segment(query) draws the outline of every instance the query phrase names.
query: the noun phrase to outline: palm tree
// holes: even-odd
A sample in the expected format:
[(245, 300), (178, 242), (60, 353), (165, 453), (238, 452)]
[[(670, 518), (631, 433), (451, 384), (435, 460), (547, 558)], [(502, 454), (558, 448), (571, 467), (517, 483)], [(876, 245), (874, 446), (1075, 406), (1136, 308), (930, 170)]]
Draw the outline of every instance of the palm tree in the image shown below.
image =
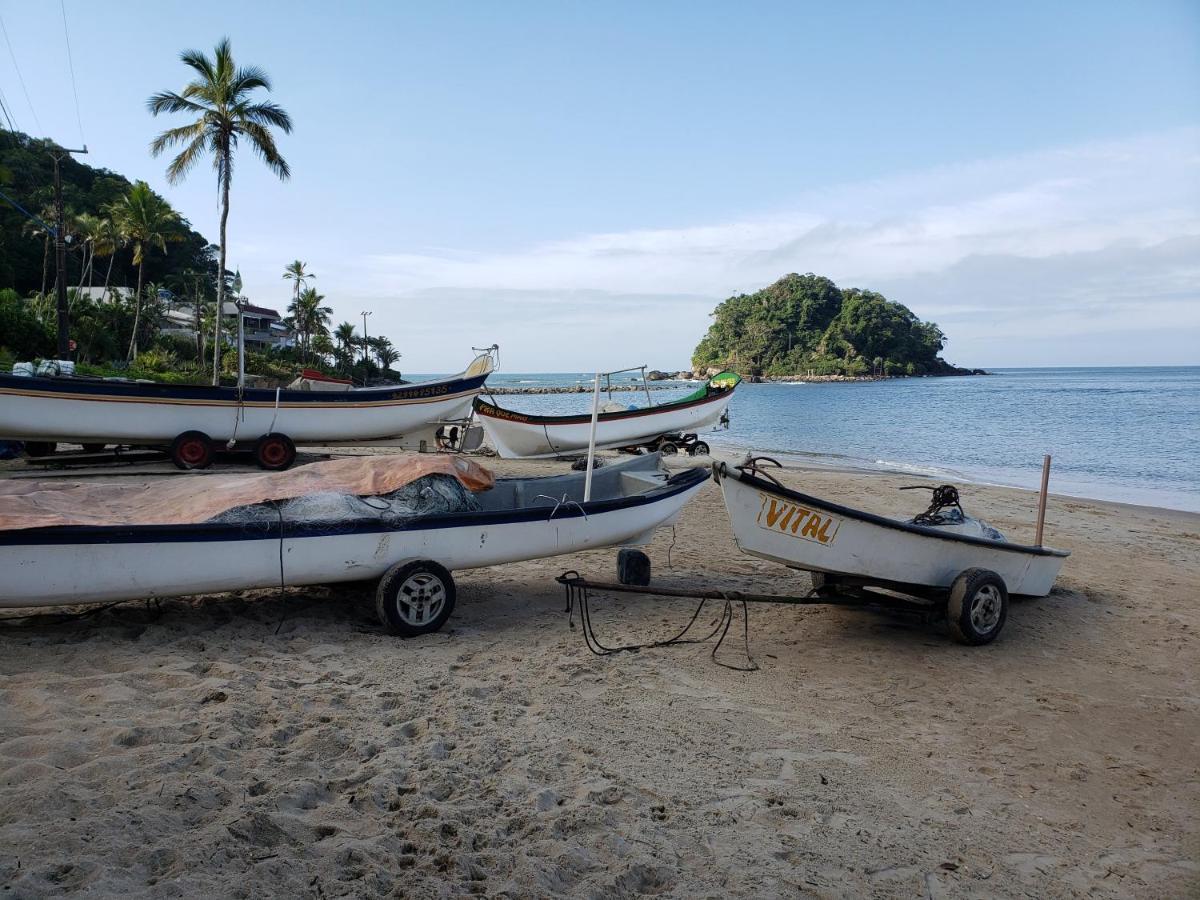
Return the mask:
[[(113, 220), (111, 216), (105, 216), (99, 220), (97, 230), (92, 239), (92, 258), (94, 263), (95, 256), (108, 257), (108, 261), (101, 300), (106, 299), (113, 265), (117, 251), (123, 248), (125, 244), (125, 238), (117, 224)], [(89, 269), (89, 287), (92, 282), (92, 274)]]
[[(213, 155), (222, 204), (218, 274), (226, 272), (227, 225), (234, 150), (240, 138), (246, 138), (256, 153), (282, 181), (290, 177), (290, 168), (278, 151), (271, 128), (291, 133), (292, 120), (283, 108), (273, 102), (252, 102), (252, 93), (259, 89), (272, 90), (266, 71), (254, 66), (236, 68), (228, 38), (223, 38), (216, 46), (211, 58), (201, 51), (189, 50), (181, 54), (181, 60), (199, 76), (183, 87), (182, 93), (161, 92), (148, 99), (148, 107), (152, 114), (187, 112), (197, 117), (192, 123), (164, 131), (151, 143), (151, 151), (156, 157), (169, 147), (182, 144), (182, 149), (168, 166), (167, 175), (170, 183), (179, 183), (205, 152)], [(223, 279), (218, 277), (217, 310), (223, 310), (225, 291)], [(214, 385), (218, 384), (220, 345), (218, 339), (214, 352)]]
[(334, 331), (333, 336), (337, 344), (337, 351), (336, 356), (339, 369), (348, 370), (353, 363), (353, 349), (357, 342), (357, 337), (354, 324), (349, 322), (341, 322)]
[(320, 305), (325, 297), (312, 288), (305, 288), (289, 307), (294, 327), (302, 336), (302, 343), (306, 353), (311, 349), (313, 336), (329, 335), (328, 325), (333, 311), (331, 307)]
[(319, 333), (313, 336), (311, 343), (313, 353), (324, 363), (327, 357), (335, 352), (335, 347), (333, 342), (328, 334), (321, 334)]
[(385, 337), (380, 337), (371, 340), (376, 357), (379, 360), (381, 368), (385, 371), (389, 370), (391, 365), (399, 359), (401, 355), (394, 347), (389, 339)]
[(133, 262), (138, 268), (134, 323), (128, 358), (131, 362), (137, 356), (137, 335), (142, 302), (144, 267), (146, 257), (151, 248), (156, 245), (166, 254), (166, 242), (183, 240), (179, 230), (179, 217), (166, 201), (152, 190), (145, 181), (137, 181), (127, 194), (113, 205), (110, 211), (122, 232), (133, 245)]
[(285, 280), (291, 280), (294, 282), (293, 293), (293, 302), (299, 298), (301, 289), (307, 286), (307, 280), (317, 276), (306, 271), (306, 263), (298, 260), (286, 265), (282, 278)]

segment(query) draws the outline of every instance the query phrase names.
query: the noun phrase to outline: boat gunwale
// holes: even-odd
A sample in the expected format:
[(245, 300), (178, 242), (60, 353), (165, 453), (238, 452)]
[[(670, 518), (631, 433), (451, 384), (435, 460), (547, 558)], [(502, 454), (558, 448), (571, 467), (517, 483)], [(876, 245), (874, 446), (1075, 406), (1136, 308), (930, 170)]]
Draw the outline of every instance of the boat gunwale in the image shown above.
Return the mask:
[(448, 378), (383, 387), (344, 391), (307, 391), (284, 388), (245, 388), (240, 392), (234, 387), (68, 377), (20, 376), (0, 373), (0, 396), (12, 395), (38, 399), (52, 399), (88, 402), (173, 403), (179, 404), (272, 407), (289, 407), (311, 408), (322, 406), (338, 408), (384, 406), (399, 403), (441, 400), (482, 390), (488, 374), (466, 377), (456, 375)]
[(760, 478), (730, 466), (723, 462), (717, 462), (712, 465), (714, 479), (719, 486), (721, 479), (731, 477), (751, 487), (830, 513), (871, 524), (919, 536), (983, 547), (996, 550), (1036, 556), (1069, 557), (1070, 551), (1042, 546), (1035, 546), (993, 541), (981, 537), (943, 532), (934, 527), (903, 522), (873, 513), (848, 507), (791, 489), (782, 487), (766, 479)]
[[(567, 416), (550, 416), (520, 413), (494, 403), (490, 403), (477, 396), (474, 401), (474, 410), (479, 416), (520, 425), (559, 426), (590, 424), (591, 413)], [(716, 390), (713, 394), (690, 401), (682, 400), (639, 409), (597, 413), (597, 422), (616, 421), (693, 408), (731, 397), (738, 386)], [(505, 413), (499, 416), (492, 411)]]
[[(557, 506), (528, 506), (512, 509), (441, 513), (413, 517), (389, 524), (381, 519), (290, 521), (285, 518), (259, 523), (234, 523), (212, 522), (160, 525), (53, 525), (0, 531), (0, 547), (41, 546), (58, 544), (75, 546), (104, 544), (206, 542), (295, 539), (360, 534), (376, 534), (462, 527), (547, 522), (630, 509), (655, 503), (700, 486), (711, 477), (708, 467), (698, 466), (688, 468), (671, 475), (662, 485), (633, 496), (590, 501), (582, 504), (571, 501)], [(552, 510), (552, 518), (545, 517)]]

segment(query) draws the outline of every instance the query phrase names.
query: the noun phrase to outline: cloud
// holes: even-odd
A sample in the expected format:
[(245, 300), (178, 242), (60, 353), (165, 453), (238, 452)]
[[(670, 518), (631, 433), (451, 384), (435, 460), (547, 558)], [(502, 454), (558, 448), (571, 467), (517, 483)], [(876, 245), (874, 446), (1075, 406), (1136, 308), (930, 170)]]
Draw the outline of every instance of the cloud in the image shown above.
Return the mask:
[[(546, 242), (515, 252), (429, 249), (366, 257), (353, 262), (354, 283), (344, 286), (357, 297), (385, 302), (376, 324), (429, 337), (427, 347), (445, 348), (469, 325), (475, 339), (508, 343), (517, 369), (606, 367), (629, 356), (661, 367), (685, 364), (716, 300), (735, 292), (755, 290), (792, 271), (826, 274), (842, 285), (875, 288), (941, 324), (950, 335), (952, 355), (964, 363), (1052, 363), (1063, 358), (1049, 339), (1076, 340), (1071, 356), (1102, 364), (1120, 335), (1120, 359), (1126, 360), (1140, 330), (1148, 333), (1140, 358), (1149, 364), (1162, 356), (1161, 332), (1190, 332), (1200, 345), (1200, 128), (950, 166), (805, 194), (777, 213), (724, 223), (588, 235)], [(1028, 337), (1041, 356), (1032, 360), (1017, 344)]]

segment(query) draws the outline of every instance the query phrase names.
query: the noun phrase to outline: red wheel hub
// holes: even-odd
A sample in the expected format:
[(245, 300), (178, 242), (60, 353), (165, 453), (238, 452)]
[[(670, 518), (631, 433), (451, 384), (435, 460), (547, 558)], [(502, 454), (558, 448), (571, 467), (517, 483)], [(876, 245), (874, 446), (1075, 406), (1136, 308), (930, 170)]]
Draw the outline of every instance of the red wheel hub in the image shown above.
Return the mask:
[(196, 464), (202, 461), (206, 457), (207, 449), (203, 442), (197, 439), (191, 439), (182, 443), (178, 449), (178, 453), (181, 460), (188, 464)]
[(278, 465), (284, 462), (287, 456), (287, 449), (283, 442), (279, 440), (272, 439), (264, 442), (260, 450), (260, 455), (263, 462), (269, 465)]

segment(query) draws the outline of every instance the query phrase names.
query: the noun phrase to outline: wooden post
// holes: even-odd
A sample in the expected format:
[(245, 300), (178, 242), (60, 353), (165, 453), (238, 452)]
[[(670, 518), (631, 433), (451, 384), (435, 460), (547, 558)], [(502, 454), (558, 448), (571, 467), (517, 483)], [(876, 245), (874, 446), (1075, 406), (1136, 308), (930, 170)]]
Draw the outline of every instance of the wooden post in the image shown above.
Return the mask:
[(1035, 546), (1042, 546), (1049, 478), (1051, 462), (1051, 455), (1045, 454), (1043, 462), (1041, 484), (1039, 496), (1035, 542)]

